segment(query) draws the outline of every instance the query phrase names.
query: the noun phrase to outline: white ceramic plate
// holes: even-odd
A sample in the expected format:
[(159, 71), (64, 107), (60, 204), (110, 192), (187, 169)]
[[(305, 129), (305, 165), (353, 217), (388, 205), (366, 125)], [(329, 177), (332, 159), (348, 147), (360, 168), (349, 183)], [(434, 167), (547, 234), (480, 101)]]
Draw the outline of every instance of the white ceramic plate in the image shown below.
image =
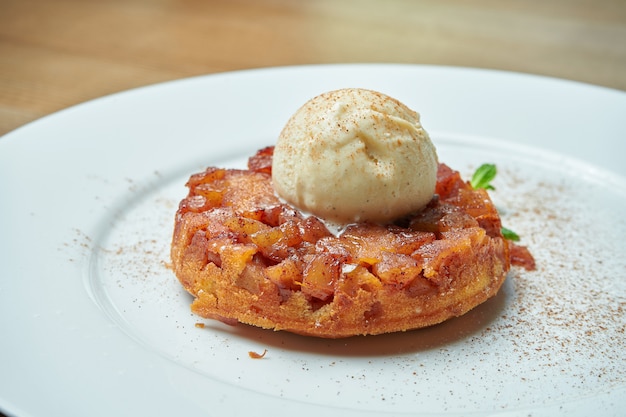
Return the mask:
[[(455, 68), (389, 65), (344, 65), (265, 69), (192, 78), (113, 95), (62, 111), (12, 132), (0, 141), (0, 409), (17, 416), (252, 415), (346, 416), (355, 415), (618, 415), (626, 409), (626, 224), (625, 217), (626, 93), (571, 82), (509, 73)], [(349, 86), (372, 88), (394, 96), (419, 112), (439, 151), (440, 159), (467, 175), (482, 162), (495, 162), (500, 170), (492, 194), (508, 227), (518, 232), (537, 258), (536, 272), (512, 271), (499, 295), (465, 316), (425, 330), (374, 337), (322, 340), (202, 320), (189, 312), (190, 300), (166, 266), (174, 213), (189, 175), (210, 165), (237, 166), (260, 147), (272, 144), (289, 116), (309, 98), (327, 90)], [(263, 359), (251, 359), (248, 353), (268, 350)]]

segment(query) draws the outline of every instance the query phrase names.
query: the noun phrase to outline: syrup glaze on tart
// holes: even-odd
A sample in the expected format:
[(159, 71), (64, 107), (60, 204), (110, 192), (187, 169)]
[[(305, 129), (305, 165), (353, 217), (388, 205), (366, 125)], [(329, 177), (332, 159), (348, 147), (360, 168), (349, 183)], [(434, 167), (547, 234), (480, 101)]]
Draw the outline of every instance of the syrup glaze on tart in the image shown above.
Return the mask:
[(340, 234), (332, 234), (320, 219), (302, 214), (279, 199), (272, 188), (271, 177), (273, 146), (259, 151), (248, 160), (248, 170), (212, 168), (191, 176), (188, 182), (189, 194), (181, 202), (176, 215), (171, 251), (173, 270), (186, 290), (194, 296), (192, 311), (205, 318), (213, 318), (232, 324), (239, 322), (270, 329), (328, 338), (336, 338), (410, 330), (432, 325), (463, 314), (495, 295), (504, 281), (511, 264), (512, 247), (519, 258), (527, 261), (533, 257), (522, 247), (515, 246), (502, 237), (500, 217), (487, 192), (482, 189), (473, 189), (455, 170), (439, 163), (435, 196), (425, 209), (387, 225), (360, 223), (347, 226)]

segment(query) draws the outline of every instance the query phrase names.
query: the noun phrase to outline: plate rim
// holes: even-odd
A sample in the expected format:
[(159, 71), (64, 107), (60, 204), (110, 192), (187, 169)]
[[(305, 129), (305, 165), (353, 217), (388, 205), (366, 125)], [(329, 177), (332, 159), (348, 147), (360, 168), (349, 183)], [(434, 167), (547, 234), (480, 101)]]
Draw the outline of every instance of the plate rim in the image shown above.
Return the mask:
[[(471, 72), (484, 74), (495, 73), (516, 77), (528, 77), (546, 82), (564, 83), (570, 86), (578, 86), (584, 88), (590, 88), (595, 91), (605, 91), (611, 94), (616, 93), (622, 98), (626, 98), (626, 93), (605, 87), (582, 83), (575, 81), (558, 79), (544, 76), (497, 70), (431, 65), (399, 64), (315, 64), (315, 65), (272, 67), (249, 69), (197, 76), (139, 87), (98, 98), (66, 108), (20, 127), (0, 137), (0, 155), (5, 148), (11, 153), (11, 146), (25, 146), (19, 141), (29, 140), (21, 136), (27, 135), (29, 130), (42, 128), (49, 124), (54, 124), (59, 117), (69, 117), (78, 109), (88, 109), (95, 104), (117, 100), (122, 100), (139, 92), (158, 90), (163, 87), (174, 88), (181, 83), (193, 83), (199, 80), (218, 77), (236, 78), (242, 75), (253, 78), (257, 74), (277, 71), (285, 73), (296, 70), (316, 71), (320, 69), (331, 72), (339, 68), (343, 70), (358, 68), (365, 71), (372, 68), (382, 71), (400, 67), (410, 71), (421, 68), (427, 68), (431, 70), (442, 69), (456, 73)], [(27, 415), (23, 409), (17, 404), (13, 404), (5, 395), (0, 395), (0, 408), (5, 409), (10, 413), (22, 415)], [(0, 297), (2, 297), (2, 287), (0, 282)]]

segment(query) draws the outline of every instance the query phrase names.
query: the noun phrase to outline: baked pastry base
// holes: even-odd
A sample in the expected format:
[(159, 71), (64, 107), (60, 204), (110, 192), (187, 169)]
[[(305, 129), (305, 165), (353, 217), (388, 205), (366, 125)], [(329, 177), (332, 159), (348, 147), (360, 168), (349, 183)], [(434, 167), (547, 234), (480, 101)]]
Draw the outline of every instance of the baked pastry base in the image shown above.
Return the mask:
[(231, 324), (239, 322), (270, 329), (326, 338), (336, 338), (411, 330), (436, 324), (465, 313), (496, 294), (504, 281), (510, 267), (509, 244), (502, 236), (500, 217), (487, 192), (481, 189), (475, 190), (455, 171), (443, 164), (439, 165), (436, 195), (425, 209), (389, 225), (363, 223), (348, 226), (340, 235), (333, 235), (318, 218), (304, 216), (275, 196), (271, 183), (271, 159), (273, 147), (261, 150), (249, 160), (249, 170), (211, 168), (192, 176), (188, 182), (189, 194), (181, 202), (176, 215), (171, 251), (173, 270), (185, 289), (194, 296), (192, 311), (202, 317), (218, 319)]

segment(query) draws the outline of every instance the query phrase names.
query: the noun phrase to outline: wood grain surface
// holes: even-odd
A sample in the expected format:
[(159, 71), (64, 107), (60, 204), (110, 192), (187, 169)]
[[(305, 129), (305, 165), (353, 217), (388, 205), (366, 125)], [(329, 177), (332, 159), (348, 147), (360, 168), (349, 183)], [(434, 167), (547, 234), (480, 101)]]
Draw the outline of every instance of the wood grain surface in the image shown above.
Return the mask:
[(300, 64), (379, 62), (434, 64), (498, 69), (552, 76), (626, 90), (626, 0), (331, 0), (308, 1), (288, 0), (0, 0), (0, 135), (55, 111), (101, 96), (135, 87), (196, 75), (242, 69)]

